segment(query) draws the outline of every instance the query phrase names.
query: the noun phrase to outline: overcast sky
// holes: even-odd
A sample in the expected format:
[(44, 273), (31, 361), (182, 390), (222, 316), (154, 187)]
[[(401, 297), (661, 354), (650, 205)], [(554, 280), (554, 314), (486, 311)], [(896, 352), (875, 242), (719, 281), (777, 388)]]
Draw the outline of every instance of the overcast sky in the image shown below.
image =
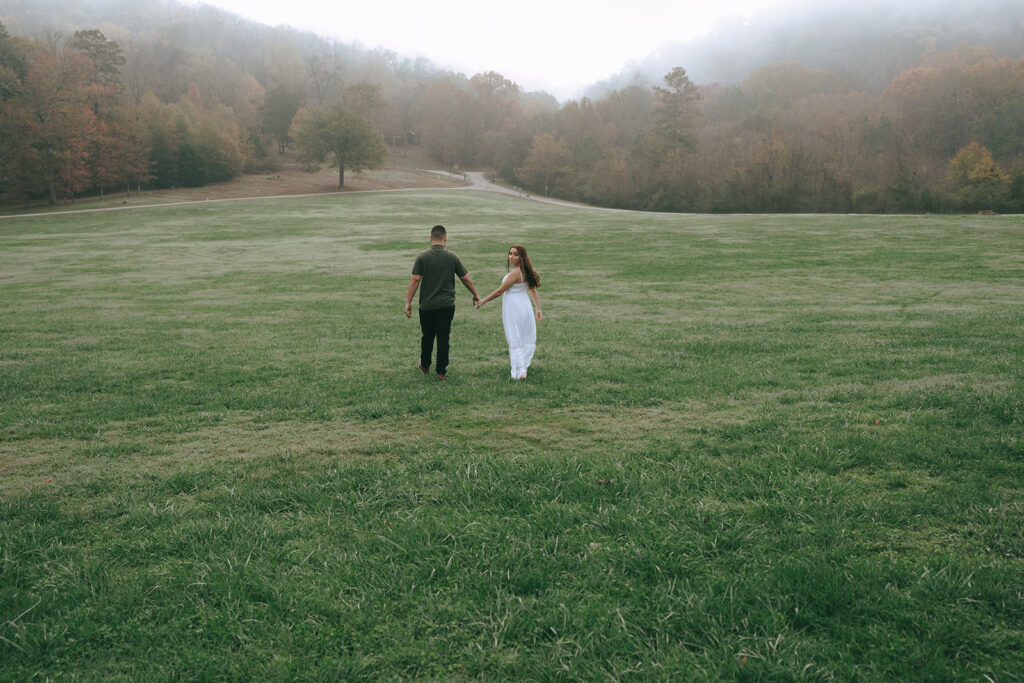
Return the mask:
[(425, 57), (440, 66), (471, 75), (484, 71), (497, 71), (529, 90), (546, 90), (562, 101), (577, 96), (583, 87), (619, 72), (630, 63), (641, 60), (666, 42), (681, 42), (712, 33), (722, 22), (750, 19), (762, 11), (771, 11), (807, 3), (803, 0), (524, 0), (515, 1), (485, 0), (183, 0), (189, 4), (210, 4), (271, 26), (286, 25), (371, 48), (382, 47), (408, 57)]

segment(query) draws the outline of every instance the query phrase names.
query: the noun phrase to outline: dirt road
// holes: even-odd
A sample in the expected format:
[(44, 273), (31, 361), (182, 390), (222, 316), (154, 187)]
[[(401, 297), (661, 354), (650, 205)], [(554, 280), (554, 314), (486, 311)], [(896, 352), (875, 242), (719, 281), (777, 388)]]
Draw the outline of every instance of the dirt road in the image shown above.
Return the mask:
[(607, 208), (572, 202), (541, 196), (533, 195), (525, 191), (496, 184), (487, 179), (488, 173), (482, 172), (471, 172), (456, 173), (433, 170), (428, 172), (453, 179), (462, 180), (469, 184), (465, 188), (494, 192), (518, 197), (528, 200), (543, 203), (574, 208), (607, 211), (623, 211), (620, 209)]

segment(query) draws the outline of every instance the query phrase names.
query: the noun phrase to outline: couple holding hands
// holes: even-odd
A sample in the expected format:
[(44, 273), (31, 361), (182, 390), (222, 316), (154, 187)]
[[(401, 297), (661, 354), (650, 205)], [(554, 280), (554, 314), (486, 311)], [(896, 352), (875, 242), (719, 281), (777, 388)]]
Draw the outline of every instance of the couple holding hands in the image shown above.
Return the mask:
[[(420, 253), (414, 263), (404, 310), (406, 317), (412, 316), (412, 300), (416, 290), (420, 290), (419, 313), (422, 335), (419, 371), (428, 374), (435, 338), (437, 345), (437, 359), (436, 370), (439, 380), (447, 379), (446, 371), (449, 361), (449, 336), (455, 309), (455, 294), (454, 277), (458, 277), (472, 294), (477, 308), (502, 295), (502, 317), (506, 339), (508, 344), (512, 379), (524, 380), (536, 346), (536, 324), (543, 318), (537, 293), (539, 279), (523, 246), (514, 244), (509, 250), (507, 260), (508, 272), (497, 289), (484, 299), (480, 298), (465, 267), (454, 253), (446, 249), (447, 233), (443, 226), (435, 225), (430, 232), (430, 248)], [(536, 310), (531, 305), (531, 297)]]

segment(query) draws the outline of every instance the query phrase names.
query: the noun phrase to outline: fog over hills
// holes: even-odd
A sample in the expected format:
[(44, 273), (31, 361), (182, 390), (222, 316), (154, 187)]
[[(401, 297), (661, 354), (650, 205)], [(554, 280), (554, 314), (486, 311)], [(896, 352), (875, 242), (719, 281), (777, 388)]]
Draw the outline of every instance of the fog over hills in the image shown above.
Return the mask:
[[(853, 88), (879, 93), (898, 73), (932, 50), (948, 50), (960, 45), (984, 44), (996, 56), (1024, 56), (1024, 4), (1018, 0), (984, 0), (968, 3), (952, 0), (932, 2), (891, 3), (810, 3), (790, 9), (766, 11), (747, 20), (723, 25), (712, 35), (698, 40), (654, 46), (650, 54), (624, 66), (616, 76), (590, 85), (580, 93), (594, 99), (632, 83), (657, 84), (673, 67), (682, 66), (695, 83), (738, 84), (759, 68), (772, 63), (795, 62), (837, 74)], [(138, 36), (161, 32), (187, 42), (192, 31), (180, 31), (181, 26), (196, 26), (199, 20), (210, 24), (203, 38), (217, 52), (220, 35), (228, 30), (234, 37), (245, 33), (254, 38), (292, 43), (303, 53), (303, 44), (320, 51), (326, 43), (353, 59), (372, 50), (281, 27), (269, 27), (214, 8), (188, 8), (172, 0), (5, 0), (0, 7), (0, 20), (14, 33), (35, 36), (49, 29), (68, 35), (82, 28), (100, 28), (110, 38), (125, 43)], [(430, 60), (414, 59), (420, 68), (439, 69)]]
[(928, 51), (953, 49), (959, 45), (984, 45), (996, 56), (1021, 57), (1024, 53), (1024, 4), (1018, 0), (983, 0), (969, 3), (952, 0), (933, 2), (843, 4), (838, 6), (810, 4), (800, 8), (762, 14), (750, 20), (721, 27), (714, 35), (695, 41), (662, 45), (645, 58), (623, 68), (616, 76), (588, 87), (585, 95), (596, 98), (634, 82), (656, 83), (675, 66), (683, 66), (693, 81), (700, 83), (738, 84), (763, 65), (781, 62), (796, 62), (840, 75), (853, 87), (870, 92), (881, 92), (900, 71), (920, 60)]

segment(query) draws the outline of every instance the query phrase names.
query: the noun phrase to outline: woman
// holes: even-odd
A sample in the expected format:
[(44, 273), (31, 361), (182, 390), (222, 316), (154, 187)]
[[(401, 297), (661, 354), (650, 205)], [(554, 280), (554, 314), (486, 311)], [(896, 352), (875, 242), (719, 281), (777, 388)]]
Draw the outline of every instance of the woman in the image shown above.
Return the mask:
[[(514, 245), (509, 250), (507, 260), (508, 271), (499, 288), (477, 303), (477, 308), (502, 294), (502, 317), (506, 339), (508, 344), (512, 379), (524, 380), (536, 346), (536, 323), (543, 319), (537, 292), (539, 277), (532, 265), (524, 247), (520, 245)], [(532, 298), (536, 312), (529, 301)]]

